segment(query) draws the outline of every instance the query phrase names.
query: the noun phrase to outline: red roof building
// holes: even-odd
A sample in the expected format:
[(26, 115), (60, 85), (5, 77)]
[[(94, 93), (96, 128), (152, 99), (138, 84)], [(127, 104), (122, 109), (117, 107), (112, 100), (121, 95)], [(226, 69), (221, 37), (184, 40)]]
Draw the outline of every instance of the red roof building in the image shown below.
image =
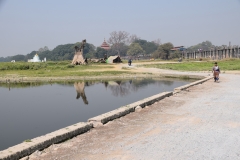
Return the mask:
[(104, 38), (104, 41), (100, 47), (106, 50), (109, 50), (110, 48), (110, 47), (106, 42)]
[(176, 46), (178, 47), (174, 47), (174, 48), (170, 50), (173, 51), (180, 50), (180, 49), (184, 47), (185, 46)]

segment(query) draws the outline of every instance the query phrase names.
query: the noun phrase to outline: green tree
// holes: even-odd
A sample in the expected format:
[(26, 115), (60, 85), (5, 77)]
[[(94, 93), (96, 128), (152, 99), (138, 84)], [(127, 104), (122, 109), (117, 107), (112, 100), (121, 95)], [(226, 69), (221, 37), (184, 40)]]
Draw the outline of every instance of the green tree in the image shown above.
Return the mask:
[(111, 56), (116, 55), (118, 55), (125, 56), (127, 52), (128, 48), (128, 46), (127, 45), (123, 43), (118, 43), (120, 44), (115, 44), (111, 46), (111, 48), (108, 52), (109, 57), (111, 54)]
[(124, 46), (128, 43), (129, 39), (128, 37), (129, 35), (130, 34), (124, 31), (114, 31), (110, 33), (110, 38), (108, 39), (108, 43), (112, 45), (111, 48), (111, 52), (115, 53), (113, 52), (117, 53), (117, 55), (121, 56), (121, 54), (126, 47)]
[(165, 58), (163, 57), (166, 57), (164, 52), (162, 48), (162, 47), (159, 46), (156, 51), (153, 52), (152, 57), (156, 59), (160, 58), (163, 59)]
[(127, 50), (127, 55), (132, 56), (144, 53), (144, 51), (141, 46), (137, 43), (132, 43), (129, 47), (128, 52)]
[(172, 53), (171, 52), (169, 57), (170, 59), (181, 58), (182, 56), (182, 51), (177, 50)]
[(25, 55), (14, 55), (16, 56), (12, 56), (11, 59), (11, 60), (20, 61), (24, 61)]
[(48, 51), (49, 50), (47, 46), (44, 47), (39, 49), (38, 52), (39, 53), (46, 51)]
[(204, 42), (203, 42), (193, 46), (187, 48), (188, 51), (198, 51), (199, 49), (204, 50), (209, 50), (216, 47), (213, 45), (212, 44), (210, 41), (206, 41)]
[(107, 55), (108, 55), (108, 51), (100, 47), (97, 47), (97, 49), (95, 53), (95, 57), (100, 58), (104, 58), (105, 53)]
[(157, 50), (158, 46), (157, 44), (153, 42), (149, 42), (145, 40), (141, 39), (138, 39), (134, 41), (134, 43), (138, 43), (142, 48), (145, 52), (146, 54), (150, 54)]
[(159, 46), (161, 46), (163, 50), (163, 51), (165, 54), (166, 59), (168, 59), (170, 54), (171, 49), (174, 47), (172, 43), (168, 42), (169, 43), (165, 43)]
[(169, 59), (170, 54), (172, 47), (173, 49), (173, 44), (169, 42), (167, 43), (165, 43), (159, 46), (155, 52), (153, 53), (153, 57), (156, 58)]

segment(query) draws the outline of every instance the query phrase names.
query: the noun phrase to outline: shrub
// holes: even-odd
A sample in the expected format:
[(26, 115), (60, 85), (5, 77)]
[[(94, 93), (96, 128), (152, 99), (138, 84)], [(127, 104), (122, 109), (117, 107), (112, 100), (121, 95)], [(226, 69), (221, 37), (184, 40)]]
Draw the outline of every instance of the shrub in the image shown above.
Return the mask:
[(67, 67), (68, 68), (74, 68), (76, 66), (72, 64), (68, 64)]

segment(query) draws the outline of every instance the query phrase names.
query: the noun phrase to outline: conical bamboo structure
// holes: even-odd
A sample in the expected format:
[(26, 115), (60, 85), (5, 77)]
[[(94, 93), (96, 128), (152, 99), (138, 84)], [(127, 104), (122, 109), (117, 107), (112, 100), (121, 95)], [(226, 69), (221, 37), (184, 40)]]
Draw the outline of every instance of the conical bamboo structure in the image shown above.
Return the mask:
[(72, 64), (77, 65), (86, 64), (86, 62), (83, 56), (83, 51), (85, 46), (86, 40), (83, 40), (81, 45), (80, 48), (76, 46), (75, 47), (75, 54), (72, 61)]

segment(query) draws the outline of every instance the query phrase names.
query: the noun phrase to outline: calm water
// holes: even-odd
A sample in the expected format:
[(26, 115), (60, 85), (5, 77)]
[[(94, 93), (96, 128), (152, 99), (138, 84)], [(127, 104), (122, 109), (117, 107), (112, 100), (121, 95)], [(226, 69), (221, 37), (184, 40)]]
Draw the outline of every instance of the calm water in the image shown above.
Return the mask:
[(85, 122), (90, 118), (142, 99), (165, 91), (171, 91), (176, 87), (190, 83), (190, 81), (174, 80), (166, 80), (140, 79), (142, 80), (133, 79), (133, 80), (94, 82), (77, 82), (65, 84), (37, 84), (33, 83), (15, 84), (7, 85), (9, 84), (0, 84), (0, 150), (2, 150), (22, 142), (27, 139), (31, 139), (79, 122)]

